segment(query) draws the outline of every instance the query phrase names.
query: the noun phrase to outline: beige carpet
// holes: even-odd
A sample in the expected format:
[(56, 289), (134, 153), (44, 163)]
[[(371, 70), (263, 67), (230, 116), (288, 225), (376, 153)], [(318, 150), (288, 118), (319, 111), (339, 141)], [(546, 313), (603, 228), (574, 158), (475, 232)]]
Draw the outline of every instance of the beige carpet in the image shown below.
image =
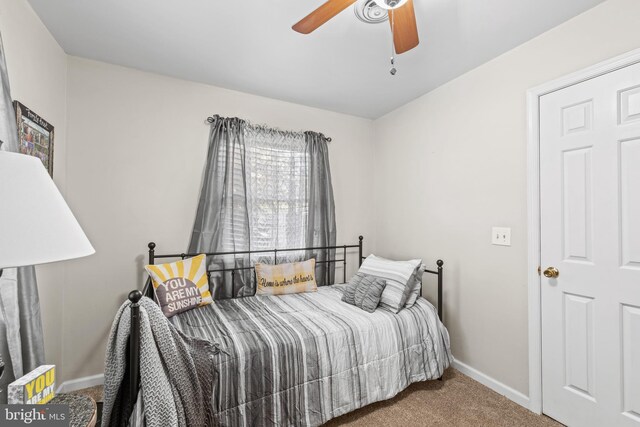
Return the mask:
[(477, 427), (482, 426), (500, 427), (563, 426), (548, 417), (535, 414), (455, 370), (451, 368), (445, 373), (443, 381), (431, 381), (415, 383), (392, 399), (373, 404), (330, 421), (325, 425), (329, 427), (344, 426), (384, 426), (388, 427), (435, 426)]
[[(445, 374), (444, 381), (432, 381), (416, 383), (392, 399), (376, 403), (333, 420), (326, 424), (327, 427), (347, 426), (362, 427), (380, 426), (391, 427), (434, 426), (477, 427), (483, 426), (502, 427), (562, 426), (546, 416), (540, 416), (533, 413), (453, 369), (449, 369)], [(97, 401), (102, 401), (102, 387), (98, 386), (76, 392), (89, 395)]]

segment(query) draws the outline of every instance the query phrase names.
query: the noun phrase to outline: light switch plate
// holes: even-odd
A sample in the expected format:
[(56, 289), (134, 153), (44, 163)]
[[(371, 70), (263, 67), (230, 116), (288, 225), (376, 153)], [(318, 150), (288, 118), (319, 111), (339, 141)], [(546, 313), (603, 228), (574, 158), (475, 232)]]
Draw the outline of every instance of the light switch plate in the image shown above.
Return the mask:
[(493, 245), (511, 246), (511, 228), (503, 227), (492, 227), (492, 237), (491, 241)]

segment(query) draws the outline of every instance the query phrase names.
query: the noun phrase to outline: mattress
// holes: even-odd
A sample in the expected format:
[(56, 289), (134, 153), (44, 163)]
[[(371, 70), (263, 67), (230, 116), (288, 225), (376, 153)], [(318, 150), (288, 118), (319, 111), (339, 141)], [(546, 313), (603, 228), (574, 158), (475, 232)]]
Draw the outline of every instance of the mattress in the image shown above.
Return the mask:
[(374, 402), (391, 398), (414, 382), (440, 378), (452, 360), (448, 332), (438, 318), (436, 309), (425, 299), (419, 298), (414, 306), (395, 314), (380, 308), (371, 314), (341, 301), (345, 284), (319, 287), (318, 292), (278, 296), (259, 296), (217, 301), (212, 304), (174, 316), (171, 322), (185, 334), (213, 342), (220, 352), (215, 356), (216, 378), (211, 402), (219, 425), (238, 426), (318, 426), (331, 419)]

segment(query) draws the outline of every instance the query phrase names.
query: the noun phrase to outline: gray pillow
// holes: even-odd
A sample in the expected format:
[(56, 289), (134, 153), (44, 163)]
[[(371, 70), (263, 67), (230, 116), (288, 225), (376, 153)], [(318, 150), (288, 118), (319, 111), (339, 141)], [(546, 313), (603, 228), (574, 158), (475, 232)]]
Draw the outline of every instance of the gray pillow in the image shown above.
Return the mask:
[(370, 313), (374, 312), (380, 301), (380, 299), (386, 285), (385, 279), (362, 273), (357, 273), (352, 277), (344, 291), (342, 301), (355, 306)]

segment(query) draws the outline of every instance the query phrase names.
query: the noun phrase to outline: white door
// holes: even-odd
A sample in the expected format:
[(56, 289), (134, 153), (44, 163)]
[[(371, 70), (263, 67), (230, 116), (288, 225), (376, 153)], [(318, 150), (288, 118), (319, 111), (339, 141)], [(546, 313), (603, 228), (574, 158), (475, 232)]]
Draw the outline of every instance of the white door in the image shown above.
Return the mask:
[(543, 272), (553, 277), (552, 266), (558, 270), (558, 278), (541, 276), (542, 314), (543, 412), (569, 426), (640, 426), (640, 63), (544, 96), (540, 100), (541, 263)]

